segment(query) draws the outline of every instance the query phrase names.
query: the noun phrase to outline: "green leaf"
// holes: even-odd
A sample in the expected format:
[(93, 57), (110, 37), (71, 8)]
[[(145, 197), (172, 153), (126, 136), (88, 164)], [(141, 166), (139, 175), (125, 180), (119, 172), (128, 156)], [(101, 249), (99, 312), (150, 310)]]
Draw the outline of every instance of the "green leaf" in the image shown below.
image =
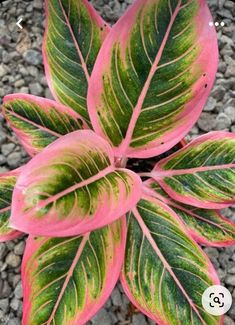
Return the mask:
[(120, 272), (124, 255), (126, 231), (125, 221), (124, 218), (122, 222), (118, 221), (104, 228), (77, 237), (59, 238), (34, 238), (30, 236), (27, 242), (22, 268), (22, 272), (24, 299), (23, 324), (31, 324), (35, 325), (50, 324), (58, 325), (77, 324), (85, 324), (102, 306), (106, 301), (111, 293), (118, 279)]
[(114, 148), (116, 157), (131, 157), (144, 158), (161, 154), (171, 148), (185, 136), (199, 117), (208, 97), (213, 84), (218, 62), (218, 50), (216, 30), (208, 24), (212, 18), (205, 0), (147, 0), (136, 0), (111, 30), (105, 41), (98, 55), (90, 81), (88, 95), (88, 107), (93, 129), (100, 135), (106, 138)]
[(232, 133), (219, 131), (217, 132), (212, 132), (197, 138), (177, 152), (158, 162), (151, 174), (152, 176), (168, 194), (175, 200), (201, 208), (212, 209), (218, 209), (230, 206), (235, 203), (235, 135)]
[[(145, 182), (145, 186), (147, 187), (147, 193), (160, 200), (170, 206), (173, 211), (182, 219), (191, 235), (198, 243), (210, 246), (218, 246), (218, 247), (235, 245), (235, 224), (229, 220), (225, 218), (216, 210), (212, 210), (202, 209), (179, 203), (170, 198), (164, 190), (153, 180), (149, 180)], [(155, 190), (151, 192), (148, 190), (149, 188)]]
[(14, 188), (12, 210), (10, 222), (17, 229), (34, 235), (54, 237), (64, 237), (82, 234), (104, 226), (116, 220), (122, 216), (134, 206), (141, 196), (142, 184), (140, 177), (132, 171), (122, 168), (116, 168), (112, 149), (106, 141), (89, 130), (80, 130), (61, 137), (33, 158), (24, 168)]
[(43, 49), (45, 70), (48, 82), (54, 97), (64, 104), (72, 108), (77, 112), (89, 123), (86, 100), (88, 84), (95, 60), (103, 41), (110, 29), (90, 4), (87, 0), (46, 0), (46, 28)]
[(32, 156), (40, 152), (48, 145), (53, 142), (58, 138), (68, 133), (81, 129), (87, 129), (88, 127), (86, 123), (80, 115), (69, 108), (54, 101), (26, 94), (12, 94), (14, 95), (9, 95), (4, 98), (3, 113), (5, 118), (20, 140), (26, 151)]
[(136, 207), (129, 213), (128, 220), (128, 230), (125, 259), (122, 275), (122, 282), (124, 290), (133, 303), (143, 312), (154, 320), (157, 324), (163, 324), (180, 325), (178, 324), (213, 325), (220, 324), (219, 318), (209, 314), (203, 309), (201, 299), (203, 293), (209, 286), (220, 283), (215, 271), (209, 260), (198, 245), (191, 239), (183, 224), (174, 212), (162, 202), (148, 196), (143, 196)]

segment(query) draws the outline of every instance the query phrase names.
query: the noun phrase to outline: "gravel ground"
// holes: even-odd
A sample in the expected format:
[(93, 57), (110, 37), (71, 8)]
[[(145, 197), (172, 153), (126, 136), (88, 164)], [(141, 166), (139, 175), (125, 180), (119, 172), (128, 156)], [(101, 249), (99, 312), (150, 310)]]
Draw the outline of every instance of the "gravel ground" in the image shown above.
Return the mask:
[[(28, 93), (49, 98), (51, 97), (44, 75), (40, 50), (41, 46), (44, 27), (43, 6), (43, 0), (22, 1), (18, 0), (7, 0), (0, 4), (0, 104), (4, 95), (17, 92)], [(202, 115), (196, 126), (192, 129), (191, 138), (212, 130), (228, 130), (235, 132), (235, 21), (235, 1), (223, 0), (208, 0), (214, 16), (214, 21), (224, 21), (225, 27), (218, 27), (218, 37), (221, 57), (215, 86)], [(22, 291), (20, 277), (20, 266), (25, 244), (25, 238), (0, 244), (0, 325), (17, 325), (21, 323), (22, 309)], [(93, 319), (90, 324), (102, 325), (121, 324), (145, 325), (154, 323), (136, 311), (123, 293), (121, 286), (117, 285), (106, 305)], [(20, 146), (15, 136), (7, 127), (4, 120), (0, 118), (0, 173), (16, 168), (25, 163), (28, 158), (26, 153)], [(219, 275), (222, 282), (235, 298), (235, 247), (218, 249), (214, 248), (205, 248)], [(108, 22), (114, 22), (126, 9), (133, 0), (93, 0), (94, 5)], [(228, 325), (235, 324), (235, 303), (226, 316), (223, 324)], [(15, 22), (21, 15), (24, 19), (24, 28), (20, 33), (16, 27)], [(235, 221), (235, 209), (226, 209), (223, 214)]]

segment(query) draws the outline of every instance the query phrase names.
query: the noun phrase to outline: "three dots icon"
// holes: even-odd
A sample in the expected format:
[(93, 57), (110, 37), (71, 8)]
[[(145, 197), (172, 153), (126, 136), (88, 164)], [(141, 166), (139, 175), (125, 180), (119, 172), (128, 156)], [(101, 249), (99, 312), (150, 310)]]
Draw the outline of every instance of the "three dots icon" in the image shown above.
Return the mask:
[(212, 22), (209, 22), (209, 26), (213, 27), (211, 26), (220, 27), (218, 26), (224, 27), (225, 26), (225, 22), (222, 21), (220, 22), (215, 21), (217, 22), (210, 21)]

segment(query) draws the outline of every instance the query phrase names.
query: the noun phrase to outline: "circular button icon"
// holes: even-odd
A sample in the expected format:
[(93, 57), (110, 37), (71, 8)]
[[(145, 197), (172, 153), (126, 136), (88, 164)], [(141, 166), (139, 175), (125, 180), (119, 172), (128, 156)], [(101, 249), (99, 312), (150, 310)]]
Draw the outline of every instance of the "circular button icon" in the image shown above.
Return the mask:
[(214, 285), (209, 287), (208, 287), (204, 292), (202, 296), (202, 304), (204, 309), (210, 314), (217, 316), (225, 314), (231, 307), (232, 303), (232, 298), (231, 294), (228, 289), (220, 285)]

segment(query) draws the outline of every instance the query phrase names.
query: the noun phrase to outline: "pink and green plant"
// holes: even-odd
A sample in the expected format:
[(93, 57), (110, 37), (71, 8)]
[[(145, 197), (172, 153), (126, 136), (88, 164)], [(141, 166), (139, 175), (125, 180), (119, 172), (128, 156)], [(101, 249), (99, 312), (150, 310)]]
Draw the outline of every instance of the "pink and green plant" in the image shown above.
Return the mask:
[[(211, 325), (222, 324), (224, 318), (208, 314), (202, 307), (201, 296), (207, 287), (220, 282), (210, 261), (198, 244), (221, 247), (235, 244), (235, 224), (220, 215), (219, 209), (235, 204), (235, 135), (227, 132), (211, 132), (185, 145), (182, 140), (196, 122), (207, 100), (214, 82), (218, 61), (218, 50), (216, 32), (209, 24), (212, 18), (205, 0), (136, 0), (119, 21), (111, 28), (102, 20), (87, 0), (46, 0), (46, 26), (43, 49), (46, 78), (56, 101), (20, 94), (6, 95), (2, 107), (4, 116), (31, 157), (31, 161), (19, 169), (0, 176), (0, 241), (9, 240), (29, 233), (22, 265), (23, 292), (24, 296), (23, 325), (83, 325), (104, 305), (119, 278), (126, 294), (134, 305), (158, 324), (206, 324)], [(126, 168), (129, 158), (150, 158), (157, 163), (152, 171), (137, 174)], [(181, 141), (180, 149), (176, 151), (176, 145)], [(174, 153), (168, 153), (174, 146)], [(158, 158), (164, 152), (166, 157)]]

